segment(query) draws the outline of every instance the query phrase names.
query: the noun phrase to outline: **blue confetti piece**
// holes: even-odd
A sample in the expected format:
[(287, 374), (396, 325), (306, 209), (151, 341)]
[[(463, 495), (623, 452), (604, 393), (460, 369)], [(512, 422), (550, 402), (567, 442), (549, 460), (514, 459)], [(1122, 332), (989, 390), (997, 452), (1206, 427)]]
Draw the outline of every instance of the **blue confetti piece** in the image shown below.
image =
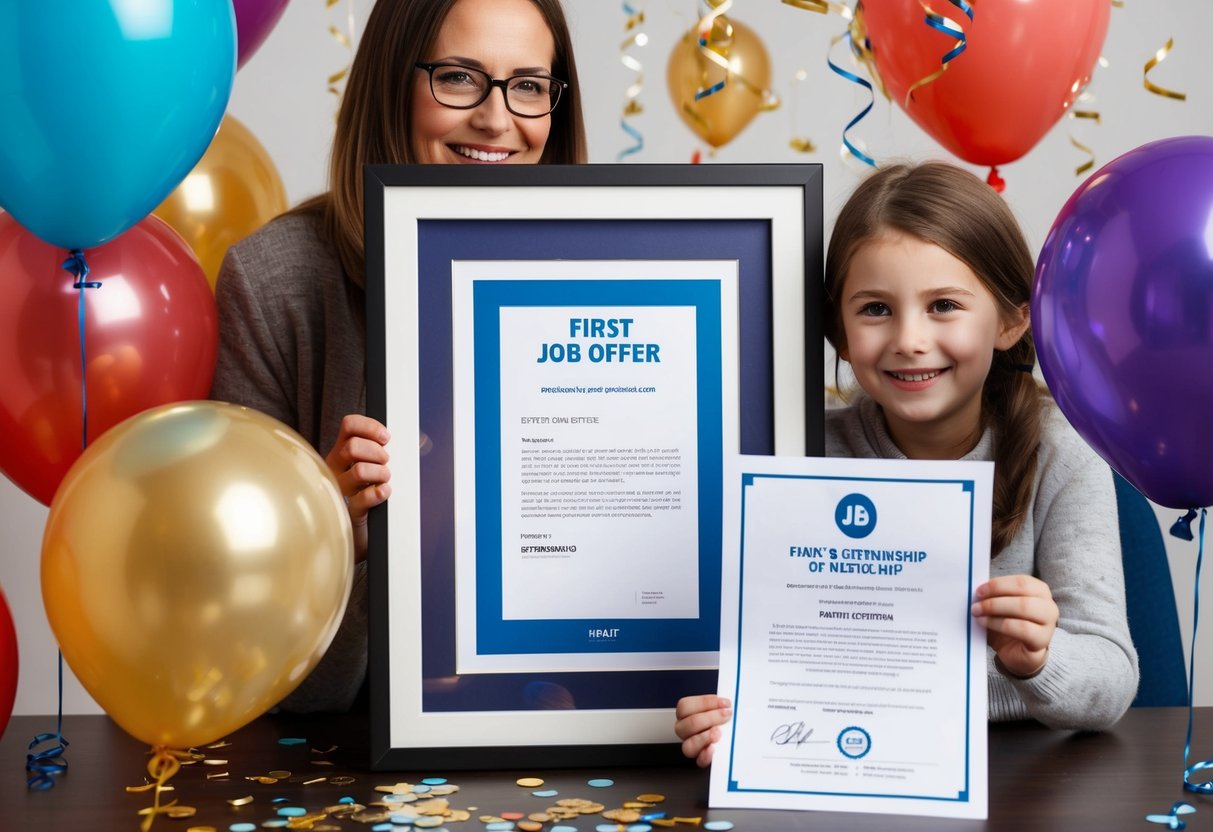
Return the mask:
[(619, 828), (619, 824), (598, 824), (595, 828), (596, 832), (618, 832)]
[(635, 823), (627, 826), (627, 832), (651, 832), (652, 826), (646, 823)]
[(606, 778), (595, 778), (587, 781), (588, 786), (596, 788), (606, 788), (614, 785), (614, 781)]
[(418, 794), (423, 794), (427, 793), (431, 791), (431, 786), (418, 784), (413, 786), (413, 793)]
[(558, 795), (558, 791), (554, 789), (545, 789), (545, 790), (532, 791), (532, 796), (544, 798), (553, 797)]
[(303, 738), (280, 738), (278, 741), (279, 744), (285, 746), (295, 746), (304, 744), (308, 741)]
[(725, 820), (718, 821), (710, 821), (703, 824), (703, 828), (712, 832), (725, 832), (725, 830), (730, 830), (734, 828), (734, 824), (732, 822)]
[(391, 823), (384, 822), (376, 824), (371, 827), (372, 832), (391, 832), (393, 827)]
[(550, 832), (578, 832), (577, 827), (563, 825), (553, 826), (550, 830)]
[(231, 824), (229, 827), (229, 832), (256, 832), (256, 824), (245, 822)]
[(486, 832), (512, 832), (515, 828), (515, 824), (511, 821), (499, 821), (486, 824), (485, 829)]
[(285, 797), (276, 797), (271, 800), (271, 802), (276, 804), (281, 803), (285, 803), (289, 801), (289, 799)]
[(352, 804), (356, 802), (354, 798), (350, 796), (344, 796), (338, 800), (338, 804)]
[(448, 782), (446, 778), (436, 777), (429, 777), (421, 780), (421, 784), (432, 786), (439, 785), (443, 785)]
[(277, 810), (277, 814), (282, 817), (301, 817), (307, 814), (307, 810), (302, 807), (289, 806), (287, 807), (282, 807)]
[(392, 814), (389, 819), (391, 824), (400, 825), (413, 825), (415, 818), (411, 816), (402, 814)]

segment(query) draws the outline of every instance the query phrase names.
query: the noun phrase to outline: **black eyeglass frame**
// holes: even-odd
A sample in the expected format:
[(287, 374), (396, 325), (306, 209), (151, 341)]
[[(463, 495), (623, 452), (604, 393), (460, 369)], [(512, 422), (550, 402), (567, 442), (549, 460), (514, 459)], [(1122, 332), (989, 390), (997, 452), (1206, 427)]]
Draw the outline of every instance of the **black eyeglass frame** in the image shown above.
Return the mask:
[[(562, 99), (562, 93), (569, 88), (569, 84), (552, 76), (541, 73), (530, 73), (515, 75), (502, 79), (495, 79), (482, 69), (459, 64), (443, 62), (416, 62), (415, 68), (427, 72), (430, 91), (434, 100), (442, 106), (459, 110), (473, 109), (479, 106), (488, 98), (495, 87), (501, 89), (506, 108), (513, 115), (524, 118), (540, 118), (552, 114)], [(453, 105), (440, 100), (433, 86), (433, 71), (441, 67), (450, 67), (475, 72), (488, 78), (488, 82), (480, 99), (471, 104), (461, 105)], [(548, 111), (540, 114), (530, 114), (519, 112), (511, 106), (508, 93), (508, 83), (519, 78), (540, 78), (554, 83), (555, 96)]]

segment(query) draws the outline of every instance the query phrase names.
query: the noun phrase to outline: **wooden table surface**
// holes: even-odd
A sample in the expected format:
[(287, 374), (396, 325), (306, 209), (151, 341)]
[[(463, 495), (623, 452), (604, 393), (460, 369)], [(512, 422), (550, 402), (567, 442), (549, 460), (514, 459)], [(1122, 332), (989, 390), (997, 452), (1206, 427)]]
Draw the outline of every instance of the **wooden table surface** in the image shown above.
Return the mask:
[[(479, 815), (539, 811), (562, 797), (583, 797), (615, 808), (645, 792), (667, 796), (658, 809), (672, 816), (733, 821), (737, 830), (986, 830), (1160, 830), (1166, 827), (1145, 822), (1145, 814), (1166, 812), (1175, 801), (1186, 800), (1199, 808), (1186, 818), (1189, 830), (1213, 829), (1213, 798), (1182, 791), (1182, 759), (1187, 709), (1133, 709), (1113, 730), (1095, 735), (1053, 731), (1031, 723), (990, 725), (990, 819), (982, 822), (901, 816), (748, 810), (708, 810), (708, 775), (690, 764), (676, 766), (562, 770), (370, 772), (367, 767), (367, 722), (359, 716), (301, 718), (269, 714), (228, 738), (230, 746), (206, 751), (207, 756), (227, 763), (184, 767), (172, 780), (175, 790), (165, 797), (198, 809), (192, 819), (157, 818), (154, 829), (185, 831), (199, 826), (225, 831), (234, 823), (271, 820), (279, 806), (297, 806), (317, 813), (347, 796), (364, 805), (384, 797), (374, 787), (443, 776), (461, 788), (449, 798), (452, 807), (470, 810), (470, 821), (445, 824), (453, 832), (483, 830)], [(36, 734), (54, 729), (54, 717), (13, 717), (0, 743), (0, 830), (138, 830), (140, 808), (152, 805), (151, 793), (128, 793), (125, 788), (146, 782), (147, 749), (103, 716), (71, 716), (64, 719), (69, 769), (49, 791), (28, 791), (24, 767), (28, 743)], [(1197, 708), (1192, 760), (1213, 758), (1213, 708)], [(540, 777), (560, 798), (540, 798), (515, 783), (519, 777)], [(316, 826), (351, 830), (372, 828), (347, 818), (327, 818)], [(587, 832), (606, 822), (600, 815), (588, 815), (567, 823)], [(276, 770), (292, 773), (273, 785), (246, 780)], [(354, 778), (346, 785), (304, 781), (342, 776)], [(590, 778), (611, 778), (615, 785), (599, 789), (586, 784)], [(302, 745), (281, 745), (281, 738), (305, 738)], [(227, 801), (247, 796), (254, 800), (238, 808)]]

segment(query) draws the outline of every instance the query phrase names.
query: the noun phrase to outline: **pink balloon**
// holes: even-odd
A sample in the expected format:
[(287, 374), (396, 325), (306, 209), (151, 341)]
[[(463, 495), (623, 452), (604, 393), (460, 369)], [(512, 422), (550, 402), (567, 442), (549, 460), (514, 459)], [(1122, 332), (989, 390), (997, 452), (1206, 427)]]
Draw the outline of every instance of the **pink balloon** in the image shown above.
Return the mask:
[(238, 67), (242, 67), (246, 62), (260, 47), (283, 14), (289, 0), (232, 0), (235, 12), (238, 47)]

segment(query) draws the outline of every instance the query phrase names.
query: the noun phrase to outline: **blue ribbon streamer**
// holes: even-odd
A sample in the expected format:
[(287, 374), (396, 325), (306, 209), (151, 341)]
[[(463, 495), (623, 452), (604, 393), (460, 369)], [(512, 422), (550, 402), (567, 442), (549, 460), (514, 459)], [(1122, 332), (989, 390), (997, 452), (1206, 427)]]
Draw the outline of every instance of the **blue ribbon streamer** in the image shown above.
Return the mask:
[(1165, 825), (1168, 829), (1175, 830), (1182, 830), (1186, 828), (1186, 822), (1178, 817), (1179, 815), (1194, 813), (1197, 809), (1193, 806), (1185, 802), (1177, 802), (1171, 806), (1169, 814), (1155, 814), (1147, 815), (1145, 819), (1150, 822)]
[(621, 161), (628, 156), (640, 152), (644, 147), (643, 135), (635, 128), (631, 125), (627, 123), (626, 119), (621, 118), (620, 123), (621, 128), (634, 140), (635, 144), (620, 151), (617, 155), (617, 161)]
[(56, 740), (57, 744), (40, 752), (27, 754), (26, 769), (32, 776), (27, 779), (27, 788), (40, 791), (54, 788), (53, 776), (65, 772), (68, 767), (67, 761), (62, 759), (62, 755), (69, 743), (62, 735), (63, 662), (62, 653), (59, 653), (58, 672), (58, 715), (57, 730), (52, 733), (41, 733), (30, 742), (28, 748), (32, 751), (36, 746), (51, 740)]
[[(848, 136), (849, 130), (865, 117), (873, 109), (875, 98), (873, 87), (871, 83), (857, 75), (835, 64), (827, 53), (827, 64), (832, 71), (845, 79), (862, 86), (869, 92), (870, 100), (866, 107), (845, 126), (841, 136), (844, 145), (852, 155), (873, 168), (877, 167), (876, 160), (859, 150), (851, 141)], [(850, 30), (843, 35), (849, 47), (853, 48)]]
[[(945, 65), (962, 53), (967, 47), (967, 40), (964, 31), (957, 32), (945, 24), (942, 17), (936, 15), (928, 14), (926, 18), (927, 25), (959, 41), (957, 45), (942, 57), (941, 63)], [(964, 0), (948, 0), (951, 4), (957, 7), (972, 21), (974, 16), (972, 7)]]

